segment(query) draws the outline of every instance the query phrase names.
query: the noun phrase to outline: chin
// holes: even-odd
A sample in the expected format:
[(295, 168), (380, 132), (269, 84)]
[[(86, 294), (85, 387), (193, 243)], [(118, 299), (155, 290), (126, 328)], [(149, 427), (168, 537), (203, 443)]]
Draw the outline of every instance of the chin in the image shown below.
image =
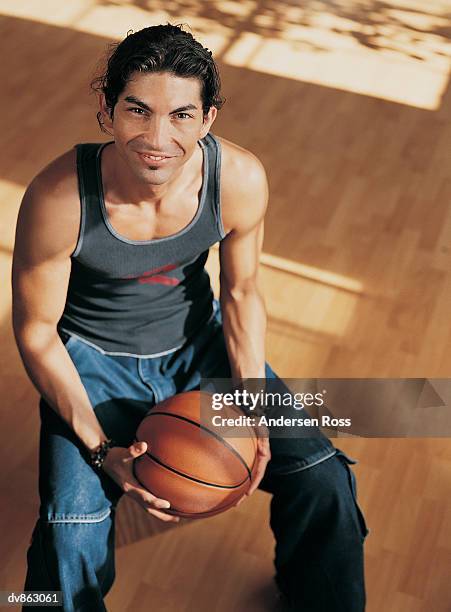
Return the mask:
[(173, 173), (163, 172), (160, 170), (150, 170), (147, 172), (141, 173), (140, 177), (142, 181), (148, 185), (160, 185), (166, 183), (171, 177)]

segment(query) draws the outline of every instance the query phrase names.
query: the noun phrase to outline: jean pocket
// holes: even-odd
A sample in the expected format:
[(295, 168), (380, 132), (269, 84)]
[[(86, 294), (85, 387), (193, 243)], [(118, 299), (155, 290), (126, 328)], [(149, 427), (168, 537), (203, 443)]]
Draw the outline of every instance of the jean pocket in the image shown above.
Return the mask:
[(365, 518), (357, 500), (357, 484), (355, 475), (350, 466), (357, 463), (357, 461), (351, 458), (338, 448), (336, 455), (346, 469), (348, 474), (349, 483), (357, 515), (358, 523), (362, 541), (364, 541), (370, 532), (369, 528), (367, 527)]

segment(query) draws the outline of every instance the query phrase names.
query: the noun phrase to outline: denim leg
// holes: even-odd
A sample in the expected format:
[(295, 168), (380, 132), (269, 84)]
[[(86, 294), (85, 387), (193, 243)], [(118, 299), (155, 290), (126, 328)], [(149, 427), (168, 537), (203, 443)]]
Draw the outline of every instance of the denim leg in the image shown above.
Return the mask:
[[(103, 599), (110, 589), (115, 579), (114, 552), (114, 509), (111, 514), (101, 521), (95, 523), (79, 522), (75, 520), (64, 523), (57, 523), (38, 519), (32, 534), (32, 542), (27, 553), (27, 574), (23, 590), (35, 590), (62, 591), (63, 604), (62, 609), (66, 612), (100, 612), (106, 610)], [(42, 609), (34, 606), (27, 607), (23, 611)]]
[(268, 469), (260, 485), (263, 490), (272, 493), (270, 524), (276, 540), (275, 559), (276, 581), (280, 589), (287, 597), (290, 611), (325, 612), (363, 612), (365, 607), (364, 564), (363, 550), (365, 538), (368, 532), (361, 512), (356, 502), (355, 491), (352, 484), (347, 456), (339, 450), (336, 455), (311, 467), (286, 474), (273, 473)]
[[(24, 590), (62, 590), (63, 610), (67, 612), (102, 612), (106, 610), (103, 599), (113, 584), (115, 575), (114, 524), (115, 510), (123, 490), (106, 474), (99, 474), (90, 466), (88, 451), (70, 427), (44, 400), (40, 401), (41, 426), (39, 466), (39, 490), (41, 502), (39, 514), (27, 555), (28, 566)], [(132, 358), (110, 357), (72, 337), (65, 346), (76, 367), (96, 414), (106, 434), (123, 446), (131, 444), (137, 426), (155, 400), (151, 390), (140, 378), (137, 359)]]
[(45, 402), (41, 401), (40, 471), (39, 486), (41, 501), (39, 518), (35, 526), (27, 556), (28, 567), (24, 590), (62, 590), (63, 610), (67, 612), (93, 612), (106, 610), (102, 600), (113, 583), (115, 573), (114, 562), (114, 510), (122, 491), (106, 476), (99, 477), (86, 461), (86, 452), (72, 431)]

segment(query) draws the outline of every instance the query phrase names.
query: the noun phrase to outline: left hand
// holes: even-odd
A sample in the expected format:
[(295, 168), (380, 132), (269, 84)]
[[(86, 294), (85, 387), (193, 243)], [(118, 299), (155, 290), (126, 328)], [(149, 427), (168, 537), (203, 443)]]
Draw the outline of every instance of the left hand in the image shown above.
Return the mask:
[(246, 494), (240, 498), (236, 505), (237, 506), (254, 492), (258, 487), (265, 473), (267, 465), (271, 458), (270, 446), (268, 437), (257, 437), (257, 454), (254, 467), (252, 471), (251, 484)]

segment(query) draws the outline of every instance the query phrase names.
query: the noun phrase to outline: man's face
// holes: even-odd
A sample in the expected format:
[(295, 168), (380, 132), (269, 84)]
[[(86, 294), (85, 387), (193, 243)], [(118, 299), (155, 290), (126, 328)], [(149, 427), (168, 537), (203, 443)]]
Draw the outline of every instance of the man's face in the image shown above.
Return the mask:
[(116, 149), (135, 177), (146, 184), (159, 185), (168, 181), (192, 155), (197, 145), (197, 141), (206, 135), (216, 115), (216, 110), (213, 106), (204, 119), (201, 96), (201, 81), (195, 77), (183, 78), (168, 72), (156, 73), (144, 73), (134, 72), (120, 96), (114, 109), (114, 116), (112, 121), (107, 117), (103, 99), (101, 105), (105, 124), (114, 136)]

